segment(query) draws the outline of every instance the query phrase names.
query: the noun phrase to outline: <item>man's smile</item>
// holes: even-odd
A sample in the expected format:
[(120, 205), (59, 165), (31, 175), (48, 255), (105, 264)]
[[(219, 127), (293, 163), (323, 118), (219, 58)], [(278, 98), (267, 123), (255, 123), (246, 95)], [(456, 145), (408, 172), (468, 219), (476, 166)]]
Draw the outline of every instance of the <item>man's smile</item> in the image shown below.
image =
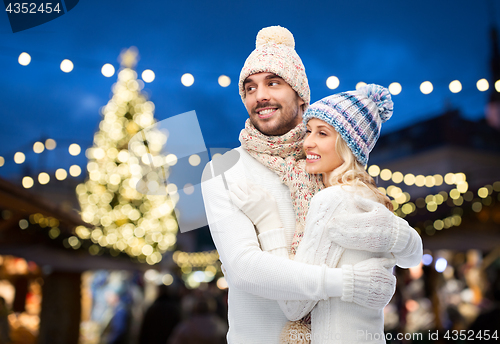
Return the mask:
[(268, 118), (275, 114), (276, 110), (278, 110), (278, 108), (276, 107), (264, 107), (266, 108), (262, 108), (255, 111), (259, 118), (262, 119)]

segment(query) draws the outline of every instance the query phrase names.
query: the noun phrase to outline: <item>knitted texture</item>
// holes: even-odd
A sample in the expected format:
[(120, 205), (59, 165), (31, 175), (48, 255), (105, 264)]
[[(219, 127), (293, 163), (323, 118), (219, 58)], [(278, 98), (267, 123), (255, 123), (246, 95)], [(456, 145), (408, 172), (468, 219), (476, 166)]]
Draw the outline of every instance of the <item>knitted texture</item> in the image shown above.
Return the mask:
[(376, 84), (372, 84), (359, 88), (358, 90), (338, 93), (324, 98), (311, 105), (306, 111), (302, 119), (306, 124), (312, 118), (317, 118), (331, 125), (342, 137), (357, 159), (361, 164), (366, 165), (368, 161), (369, 155), (380, 135), (381, 124), (388, 120), (392, 115), (393, 109), (393, 103), (389, 91), (385, 88)]
[(325, 188), (320, 175), (310, 174), (305, 172), (305, 166), (304, 153), (302, 148), (305, 131), (305, 126), (301, 123), (286, 134), (282, 136), (267, 136), (259, 132), (248, 119), (245, 124), (245, 128), (240, 132), (240, 141), (244, 149), (253, 157), (267, 167), (279, 175), (282, 182), (289, 187), (291, 197), (296, 217), (296, 228), (290, 251), (290, 259), (294, 257), (298, 246), (303, 235), (306, 218), (310, 202), (315, 193)]
[(284, 327), (280, 337), (280, 344), (309, 344), (311, 341), (311, 323), (310, 314), (307, 317), (299, 321), (288, 322)]
[(354, 217), (349, 213), (336, 216), (328, 223), (330, 239), (343, 247), (350, 249), (361, 249), (371, 252), (394, 252), (398, 253), (404, 251), (403, 256), (408, 250), (406, 246), (409, 241), (411, 228), (407, 223), (401, 225), (401, 220), (407, 222), (396, 216), (383, 205), (377, 202), (361, 197), (355, 196), (355, 203), (351, 205), (363, 211)]
[(244, 86), (244, 82), (248, 76), (258, 73), (267, 72), (277, 75), (287, 82), (297, 93), (302, 99), (307, 107), (310, 102), (310, 91), (304, 65), (295, 50), (295, 42), (293, 36), (290, 31), (285, 28), (278, 26), (273, 26), (260, 29), (256, 39), (256, 48), (248, 57), (241, 71), (239, 81), (239, 90), (243, 103), (246, 97)]
[(353, 302), (362, 306), (374, 309), (382, 309), (389, 303), (395, 291), (396, 279), (394, 275), (387, 270), (395, 264), (395, 259), (386, 259), (385, 267), (380, 265), (377, 258), (372, 258), (358, 263), (353, 266), (348, 264), (342, 265), (344, 285), (343, 292), (341, 300), (347, 302)]

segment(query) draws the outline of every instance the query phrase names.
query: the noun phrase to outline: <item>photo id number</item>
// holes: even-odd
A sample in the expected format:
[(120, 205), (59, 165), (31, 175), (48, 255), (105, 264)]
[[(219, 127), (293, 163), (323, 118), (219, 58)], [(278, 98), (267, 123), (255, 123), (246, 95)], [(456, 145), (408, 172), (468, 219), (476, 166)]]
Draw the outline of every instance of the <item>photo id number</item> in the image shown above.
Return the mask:
[(35, 3), (8, 3), (6, 8), (6, 12), (18, 14), (19, 13), (27, 14), (29, 13), (33, 14), (40, 13), (46, 13), (48, 14), (54, 12), (58, 13), (62, 11), (60, 8), (59, 3), (56, 3), (54, 7), (52, 3), (42, 3), (39, 5)]

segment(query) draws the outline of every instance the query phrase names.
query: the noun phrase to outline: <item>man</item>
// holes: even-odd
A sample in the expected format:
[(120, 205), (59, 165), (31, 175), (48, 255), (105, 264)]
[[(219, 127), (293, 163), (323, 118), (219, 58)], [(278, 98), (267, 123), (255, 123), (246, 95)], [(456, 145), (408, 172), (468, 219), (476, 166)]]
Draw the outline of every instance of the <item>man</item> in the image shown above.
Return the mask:
[[(280, 333), (287, 320), (275, 300), (319, 300), (342, 296), (343, 287), (342, 270), (300, 263), (265, 252), (285, 247), (290, 249), (295, 228), (295, 216), (288, 188), (280, 180), (278, 176), (250, 156), (241, 146), (209, 163), (205, 169), (202, 190), (211, 233), (222, 263), (224, 274), (229, 286), (228, 303), (229, 330), (227, 338), (229, 344), (279, 343)], [(250, 122), (274, 148), (291, 144), (300, 148), (304, 136), (296, 128), (302, 120), (302, 115), (310, 101), (310, 92), (304, 67), (301, 60), (295, 51), (293, 37), (287, 29), (271, 26), (260, 31), (257, 37), (257, 47), (247, 59), (240, 75), (239, 87), (241, 96), (250, 118)], [(253, 223), (231, 203), (227, 184), (245, 179), (265, 188), (278, 202), (279, 212), (286, 234), (286, 241), (281, 237), (273, 238), (271, 246), (261, 248)], [(388, 272), (381, 264), (371, 268), (374, 273), (387, 277)], [(393, 293), (389, 293), (384, 302), (388, 303)], [(371, 280), (372, 285), (378, 288), (376, 280)], [(277, 154), (286, 154), (286, 150), (282, 150)], [(264, 235), (273, 235), (271, 230)], [(234, 165), (235, 155), (238, 159)]]

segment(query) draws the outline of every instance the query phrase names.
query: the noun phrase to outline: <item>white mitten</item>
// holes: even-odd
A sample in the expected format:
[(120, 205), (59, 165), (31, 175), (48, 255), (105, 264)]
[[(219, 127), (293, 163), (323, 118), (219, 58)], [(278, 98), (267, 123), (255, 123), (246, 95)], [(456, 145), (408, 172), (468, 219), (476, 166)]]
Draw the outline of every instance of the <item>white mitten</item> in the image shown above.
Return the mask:
[(396, 216), (383, 205), (377, 202), (360, 197), (356, 199), (355, 206), (363, 212), (335, 216), (329, 223), (329, 230), (330, 238), (336, 243), (345, 248), (375, 252), (397, 252), (402, 250), (407, 245), (412, 228), (402, 219)]
[(383, 309), (390, 301), (395, 291), (396, 283), (396, 279), (392, 272), (392, 268), (396, 262), (395, 259), (383, 258), (371, 258), (358, 263), (354, 265), (342, 265), (343, 281), (343, 291), (341, 299), (346, 302), (352, 302), (373, 309)]
[(241, 180), (236, 183), (229, 184), (229, 193), (232, 201), (252, 222), (256, 227), (258, 232), (260, 233), (274, 229), (283, 227), (282, 223), (280, 219), (277, 204), (273, 196), (261, 187), (251, 184), (244, 180)]

